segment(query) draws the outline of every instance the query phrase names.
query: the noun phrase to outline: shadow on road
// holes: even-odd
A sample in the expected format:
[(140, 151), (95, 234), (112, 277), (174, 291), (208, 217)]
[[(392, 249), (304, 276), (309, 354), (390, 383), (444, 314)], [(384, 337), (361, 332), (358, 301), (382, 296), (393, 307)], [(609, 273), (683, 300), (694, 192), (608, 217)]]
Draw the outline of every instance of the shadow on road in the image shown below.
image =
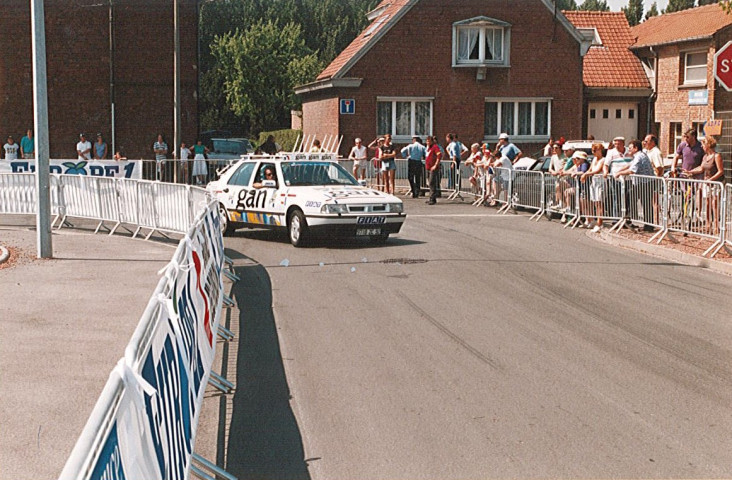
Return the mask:
[(233, 399), (228, 447), (227, 470), (241, 480), (252, 479), (309, 479), (300, 432), (289, 402), (290, 394), (281, 355), (272, 306), (271, 282), (265, 269), (260, 265), (236, 267), (236, 273), (242, 278), (234, 286), (232, 292), (240, 309), (240, 328), (237, 365), (236, 392)]

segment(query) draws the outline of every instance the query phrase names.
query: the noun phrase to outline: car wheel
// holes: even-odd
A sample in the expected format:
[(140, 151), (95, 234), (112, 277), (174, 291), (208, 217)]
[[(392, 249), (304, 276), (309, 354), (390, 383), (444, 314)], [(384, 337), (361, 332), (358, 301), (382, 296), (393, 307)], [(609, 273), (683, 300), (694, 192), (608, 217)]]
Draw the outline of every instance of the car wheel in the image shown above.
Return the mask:
[(308, 233), (308, 228), (306, 219), (302, 211), (298, 210), (293, 210), (289, 216), (288, 225), (288, 232), (290, 241), (293, 246), (298, 247), (304, 246)]
[(224, 236), (228, 236), (233, 233), (234, 229), (229, 220), (228, 216), (228, 212), (223, 204), (219, 204), (219, 213), (222, 235)]

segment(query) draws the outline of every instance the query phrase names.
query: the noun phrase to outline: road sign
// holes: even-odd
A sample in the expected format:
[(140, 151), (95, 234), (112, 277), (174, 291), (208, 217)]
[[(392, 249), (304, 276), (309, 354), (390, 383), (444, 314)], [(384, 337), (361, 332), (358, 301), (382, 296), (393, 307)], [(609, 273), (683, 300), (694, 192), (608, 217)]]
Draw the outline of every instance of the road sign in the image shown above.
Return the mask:
[(355, 114), (355, 100), (353, 99), (340, 99), (340, 114)]
[(732, 41), (729, 41), (714, 54), (714, 75), (716, 80), (728, 91), (732, 91)]

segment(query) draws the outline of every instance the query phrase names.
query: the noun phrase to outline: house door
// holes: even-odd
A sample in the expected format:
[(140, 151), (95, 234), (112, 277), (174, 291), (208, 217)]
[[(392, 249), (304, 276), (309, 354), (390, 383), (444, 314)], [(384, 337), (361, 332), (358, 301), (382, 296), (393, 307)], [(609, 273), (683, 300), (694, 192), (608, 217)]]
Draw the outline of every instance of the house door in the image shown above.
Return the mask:
[(588, 108), (588, 135), (593, 135), (595, 139), (610, 142), (617, 136), (622, 136), (626, 138), (626, 143), (631, 139), (638, 137), (638, 104), (633, 102), (590, 102)]

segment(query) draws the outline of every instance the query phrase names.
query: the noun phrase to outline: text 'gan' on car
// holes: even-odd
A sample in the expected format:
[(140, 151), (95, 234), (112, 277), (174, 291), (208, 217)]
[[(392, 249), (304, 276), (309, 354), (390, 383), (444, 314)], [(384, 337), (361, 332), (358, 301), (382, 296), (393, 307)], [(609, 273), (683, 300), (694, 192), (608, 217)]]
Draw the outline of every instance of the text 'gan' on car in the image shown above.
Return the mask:
[(395, 196), (363, 186), (343, 167), (336, 162), (334, 154), (312, 154), (296, 153), (271, 156), (246, 156), (223, 172), (219, 179), (208, 184), (207, 189), (218, 201), (223, 230), (225, 235), (239, 228), (257, 228), (286, 229), (291, 243), (297, 247), (304, 245), (312, 237), (362, 237), (378, 243), (384, 243), (392, 233), (398, 233), (406, 217), (402, 201)]

